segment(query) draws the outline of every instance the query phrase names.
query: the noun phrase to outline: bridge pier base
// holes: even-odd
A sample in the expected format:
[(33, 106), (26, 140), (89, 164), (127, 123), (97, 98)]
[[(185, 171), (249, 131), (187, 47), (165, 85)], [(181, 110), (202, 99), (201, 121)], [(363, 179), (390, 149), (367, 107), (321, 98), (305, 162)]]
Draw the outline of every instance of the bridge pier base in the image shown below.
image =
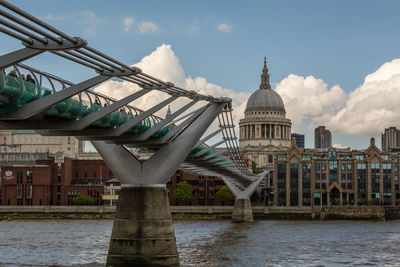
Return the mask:
[(249, 198), (238, 198), (235, 200), (234, 207), (232, 217), (232, 221), (235, 222), (254, 222), (253, 217), (251, 203)]
[(179, 261), (174, 230), (167, 192), (165, 185), (152, 185), (148, 186), (123, 186), (120, 191), (118, 204), (112, 231), (107, 259), (107, 266), (179, 266)]

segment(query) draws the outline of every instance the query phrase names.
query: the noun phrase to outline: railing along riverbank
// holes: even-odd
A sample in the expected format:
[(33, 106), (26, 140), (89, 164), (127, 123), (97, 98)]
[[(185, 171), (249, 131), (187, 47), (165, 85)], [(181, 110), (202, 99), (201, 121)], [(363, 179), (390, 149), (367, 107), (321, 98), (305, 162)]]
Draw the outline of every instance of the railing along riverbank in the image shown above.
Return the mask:
[[(271, 219), (280, 219), (325, 220), (381, 220), (400, 219), (400, 206), (342, 206), (295, 207), (253, 206), (253, 215), (256, 220)], [(0, 220), (27, 219), (114, 219), (116, 206), (16, 206), (0, 206)], [(172, 215), (175, 220), (204, 220), (231, 219), (233, 208), (232, 206), (171, 206)]]

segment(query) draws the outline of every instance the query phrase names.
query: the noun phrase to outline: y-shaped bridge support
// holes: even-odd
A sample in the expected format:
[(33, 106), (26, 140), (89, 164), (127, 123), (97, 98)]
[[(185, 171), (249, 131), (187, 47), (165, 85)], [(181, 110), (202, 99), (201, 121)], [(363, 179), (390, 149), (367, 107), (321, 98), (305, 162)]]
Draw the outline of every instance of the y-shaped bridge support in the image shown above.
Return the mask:
[(169, 203), (168, 196), (165, 185), (178, 167), (185, 159), (203, 134), (219, 113), (225, 104), (212, 103), (171, 142), (163, 146), (148, 160), (142, 163), (123, 146), (99, 141), (92, 141), (92, 143), (112, 171), (120, 180), (122, 185), (112, 232), (107, 260), (107, 266), (135, 266), (140, 265), (163, 266), (179, 266), (179, 261)]
[(254, 193), (258, 186), (263, 180), (266, 176), (262, 176), (256, 180), (252, 183), (243, 191), (239, 190), (237, 186), (229, 179), (222, 177), (225, 183), (229, 188), (235, 197), (234, 210), (233, 208), (232, 221), (235, 222), (253, 222), (253, 217), (251, 204), (250, 199), (251, 195)]

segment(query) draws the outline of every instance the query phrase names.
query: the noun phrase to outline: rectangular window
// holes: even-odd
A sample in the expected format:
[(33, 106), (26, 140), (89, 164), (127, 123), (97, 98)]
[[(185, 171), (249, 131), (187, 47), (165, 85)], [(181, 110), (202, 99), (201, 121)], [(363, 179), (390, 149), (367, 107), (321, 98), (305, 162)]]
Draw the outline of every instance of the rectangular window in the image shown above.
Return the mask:
[(326, 170), (326, 165), (325, 164), (321, 164), (321, 170)]
[(398, 173), (399, 169), (398, 166), (395, 166), (394, 168), (394, 172)]
[(347, 164), (347, 170), (351, 170), (352, 168), (352, 164)]
[(341, 166), (341, 170), (345, 170), (346, 168), (346, 164), (342, 164)]
[(278, 155), (277, 158), (279, 160), (286, 160), (286, 155)]
[(378, 163), (371, 163), (371, 169), (379, 169), (380, 168), (380, 164)]
[(318, 171), (320, 170), (320, 164), (316, 163), (318, 164), (315, 164), (315, 170)]
[(321, 186), (322, 189), (326, 189), (326, 183), (322, 183)]
[(364, 163), (358, 163), (357, 165), (357, 169), (361, 170), (365, 170), (366, 168), (366, 164)]
[(297, 206), (298, 204), (298, 183), (299, 175), (298, 177), (299, 172), (298, 168), (298, 164), (290, 164), (290, 206)]
[(391, 164), (389, 163), (390, 164), (384, 163), (383, 165), (383, 169), (389, 170), (390, 168), (391, 170)]
[(399, 160), (396, 156), (394, 159), (395, 164), (396, 163), (400, 162), (399, 161)]
[(28, 184), (30, 185), (27, 185), (27, 189), (26, 193), (27, 197), (32, 197), (32, 184)]
[(320, 183), (315, 183), (315, 189), (320, 189)]
[(348, 183), (347, 186), (348, 189), (352, 189), (352, 183)]
[(22, 197), (23, 195), (23, 185), (22, 184), (18, 184), (17, 187), (17, 197)]
[(279, 206), (284, 205), (286, 205), (286, 164), (277, 164), (277, 182), (278, 204)]

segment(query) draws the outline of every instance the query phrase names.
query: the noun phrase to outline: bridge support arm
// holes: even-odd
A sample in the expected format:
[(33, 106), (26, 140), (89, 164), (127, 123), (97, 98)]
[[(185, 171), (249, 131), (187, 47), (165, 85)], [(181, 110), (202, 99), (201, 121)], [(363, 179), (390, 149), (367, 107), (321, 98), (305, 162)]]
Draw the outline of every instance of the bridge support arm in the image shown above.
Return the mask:
[(17, 63), (24, 61), (35, 56), (44, 52), (46, 51), (42, 50), (39, 50), (26, 47), (16, 51), (0, 56), (0, 70), (11, 66), (16, 64)]

